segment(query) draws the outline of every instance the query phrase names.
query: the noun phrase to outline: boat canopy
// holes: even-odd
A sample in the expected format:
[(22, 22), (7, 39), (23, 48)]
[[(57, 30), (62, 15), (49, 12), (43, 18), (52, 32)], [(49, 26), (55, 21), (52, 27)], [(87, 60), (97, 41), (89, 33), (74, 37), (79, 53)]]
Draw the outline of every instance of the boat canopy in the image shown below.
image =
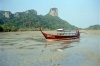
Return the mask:
[(68, 35), (66, 36), (71, 35), (76, 35), (76, 30), (69, 30), (57, 29), (57, 34), (59, 35), (60, 34), (64, 36), (64, 35)]
[(61, 29), (57, 29), (57, 32), (63, 32), (65, 30)]
[(60, 30), (64, 30), (62, 29), (56, 29), (59, 31)]

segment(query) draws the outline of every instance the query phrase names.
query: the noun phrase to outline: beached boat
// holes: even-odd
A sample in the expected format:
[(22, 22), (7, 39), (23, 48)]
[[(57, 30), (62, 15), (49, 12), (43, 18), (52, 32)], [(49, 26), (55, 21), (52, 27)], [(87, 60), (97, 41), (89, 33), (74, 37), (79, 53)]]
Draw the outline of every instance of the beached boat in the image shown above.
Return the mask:
[(57, 34), (56, 35), (44, 33), (40, 27), (40, 30), (43, 35), (46, 39), (47, 41), (58, 40), (68, 40), (75, 39), (79, 39), (80, 35), (80, 34), (79, 30), (69, 30), (57, 29)]

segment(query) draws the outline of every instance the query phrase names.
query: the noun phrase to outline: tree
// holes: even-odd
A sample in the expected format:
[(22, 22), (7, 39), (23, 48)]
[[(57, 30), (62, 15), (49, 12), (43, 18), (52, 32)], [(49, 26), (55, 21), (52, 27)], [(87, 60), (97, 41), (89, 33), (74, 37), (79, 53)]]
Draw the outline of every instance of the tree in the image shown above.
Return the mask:
[(3, 30), (3, 29), (0, 25), (0, 32), (4, 31)]

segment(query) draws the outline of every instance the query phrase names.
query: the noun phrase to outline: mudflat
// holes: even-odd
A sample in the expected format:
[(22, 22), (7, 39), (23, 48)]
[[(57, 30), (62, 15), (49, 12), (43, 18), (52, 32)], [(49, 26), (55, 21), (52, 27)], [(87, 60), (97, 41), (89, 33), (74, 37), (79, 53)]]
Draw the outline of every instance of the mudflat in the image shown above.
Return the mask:
[[(79, 40), (69, 41), (59, 41), (47, 42), (43, 35), (42, 35), (40, 31), (31, 31), (15, 32), (0, 32), (0, 66), (67, 66), (65, 65), (70, 66), (100, 66), (100, 50), (100, 31), (98, 30), (80, 30), (81, 34), (80, 33), (80, 38)], [(44, 31), (44, 32), (52, 34), (56, 34), (56, 31)]]

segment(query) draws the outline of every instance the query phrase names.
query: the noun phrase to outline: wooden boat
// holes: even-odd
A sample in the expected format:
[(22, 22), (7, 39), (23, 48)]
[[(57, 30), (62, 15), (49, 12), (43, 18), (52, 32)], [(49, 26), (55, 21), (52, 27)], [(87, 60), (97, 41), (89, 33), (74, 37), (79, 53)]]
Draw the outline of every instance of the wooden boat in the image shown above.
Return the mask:
[(40, 30), (43, 35), (46, 39), (47, 41), (58, 40), (56, 41), (61, 40), (68, 40), (75, 39), (79, 39), (80, 35), (80, 34), (79, 30), (74, 31), (74, 32), (69, 30), (65, 31), (67, 30), (59, 29), (57, 31), (57, 35), (49, 34), (43, 32), (41, 28), (40, 29)]

